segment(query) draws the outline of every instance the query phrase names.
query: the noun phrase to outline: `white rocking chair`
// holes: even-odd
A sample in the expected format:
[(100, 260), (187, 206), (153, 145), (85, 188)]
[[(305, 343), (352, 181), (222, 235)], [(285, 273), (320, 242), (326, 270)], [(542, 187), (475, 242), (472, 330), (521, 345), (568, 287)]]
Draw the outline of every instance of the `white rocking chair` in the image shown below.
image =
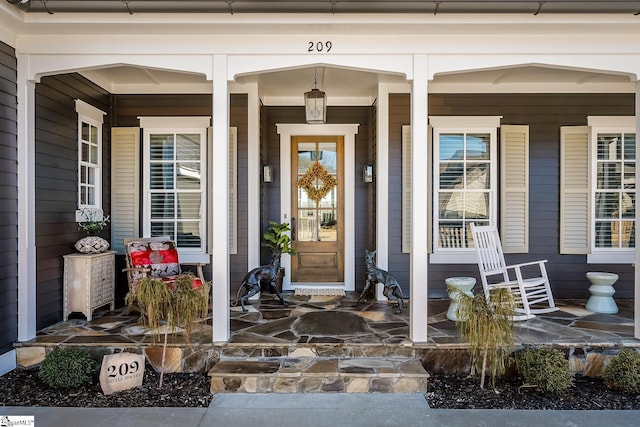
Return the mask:
[(493, 226), (477, 226), (471, 222), (471, 229), (478, 258), (478, 264), (484, 292), (488, 300), (490, 289), (506, 288), (514, 292), (517, 305), (516, 314), (511, 319), (516, 320), (527, 320), (533, 318), (536, 314), (549, 313), (559, 310), (555, 305), (545, 266), (546, 260), (537, 261), (512, 265), (506, 265), (497, 228)]

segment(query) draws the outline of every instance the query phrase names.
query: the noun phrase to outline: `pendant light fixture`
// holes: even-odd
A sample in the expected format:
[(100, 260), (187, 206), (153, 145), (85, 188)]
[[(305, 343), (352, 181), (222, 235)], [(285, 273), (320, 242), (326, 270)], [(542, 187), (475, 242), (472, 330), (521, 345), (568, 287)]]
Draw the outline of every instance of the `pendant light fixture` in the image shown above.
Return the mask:
[(326, 121), (326, 114), (327, 100), (325, 92), (318, 89), (317, 86), (317, 69), (314, 67), (314, 86), (312, 90), (304, 93), (304, 97), (306, 116), (306, 120), (308, 124), (324, 124)]

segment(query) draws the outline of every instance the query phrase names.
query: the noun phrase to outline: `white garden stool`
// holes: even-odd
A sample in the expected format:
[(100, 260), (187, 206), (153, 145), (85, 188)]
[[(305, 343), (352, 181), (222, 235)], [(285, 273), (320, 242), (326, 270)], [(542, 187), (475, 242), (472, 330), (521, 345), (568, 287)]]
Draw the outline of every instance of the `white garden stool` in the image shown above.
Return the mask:
[(446, 317), (451, 321), (455, 321), (459, 320), (456, 313), (458, 306), (458, 302), (460, 297), (459, 293), (463, 293), (469, 296), (473, 297), (472, 290), (476, 283), (476, 279), (472, 277), (450, 277), (445, 280), (451, 302), (448, 309)]
[(613, 285), (618, 279), (618, 275), (613, 273), (599, 272), (587, 272), (586, 275), (591, 284), (589, 288), (591, 295), (587, 302), (586, 307), (587, 310), (598, 313), (613, 314), (618, 313), (618, 308), (613, 298), (615, 291)]

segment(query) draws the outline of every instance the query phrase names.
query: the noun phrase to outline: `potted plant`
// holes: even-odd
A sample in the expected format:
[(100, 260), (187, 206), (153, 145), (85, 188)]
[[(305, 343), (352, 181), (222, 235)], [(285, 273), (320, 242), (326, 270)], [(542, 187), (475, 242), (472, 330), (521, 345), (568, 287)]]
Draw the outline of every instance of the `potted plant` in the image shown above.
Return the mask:
[(263, 241), (262, 245), (271, 249), (272, 252), (278, 252), (292, 255), (297, 253), (291, 245), (291, 238), (287, 233), (291, 230), (288, 223), (278, 223), (274, 221), (269, 221), (270, 226), (263, 235)]
[[(264, 232), (262, 246), (267, 247), (274, 253), (294, 255), (296, 251), (291, 245), (291, 239), (288, 233), (291, 231), (289, 223), (278, 223), (274, 221), (269, 221), (270, 227)], [(280, 268), (277, 280), (278, 291), (282, 291), (282, 283), (285, 273), (284, 268)]]
[(76, 242), (75, 247), (80, 253), (104, 253), (109, 247), (109, 242), (98, 235), (108, 224), (110, 220), (109, 216), (103, 214), (102, 210), (96, 209), (83, 208), (76, 211), (76, 220), (78, 224), (78, 229), (83, 231), (88, 235)]

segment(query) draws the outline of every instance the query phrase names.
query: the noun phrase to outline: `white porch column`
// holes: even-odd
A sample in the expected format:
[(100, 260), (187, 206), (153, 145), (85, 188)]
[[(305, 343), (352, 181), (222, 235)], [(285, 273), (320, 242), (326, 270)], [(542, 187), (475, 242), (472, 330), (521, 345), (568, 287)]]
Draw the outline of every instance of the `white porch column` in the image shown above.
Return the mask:
[(428, 169), (426, 165), (431, 161), (428, 157), (428, 59), (427, 55), (414, 55), (413, 78), (411, 101), (411, 125), (412, 133), (411, 140), (412, 184), (412, 206), (411, 225), (412, 235), (411, 239), (412, 245), (410, 257), (410, 337), (413, 342), (427, 342), (427, 336), (428, 256), (427, 234), (428, 202)]
[(212, 186), (208, 206), (212, 213), (213, 252), (212, 263), (212, 329), (212, 342), (227, 342), (230, 334), (229, 297), (230, 290), (229, 241), (229, 217), (228, 213), (229, 193), (228, 183), (229, 161), (229, 94), (227, 76), (227, 55), (213, 55), (213, 120), (212, 165)]
[(17, 130), (18, 140), (18, 341), (25, 341), (34, 338), (36, 334), (36, 259), (35, 236), (35, 82), (28, 79), (28, 57), (21, 55), (17, 55), (17, 93), (18, 109), (17, 114), (18, 126)]
[[(634, 337), (640, 340), (640, 248), (636, 242), (635, 253), (634, 291)], [(635, 118), (636, 150), (636, 159), (640, 159), (640, 144), (637, 143), (638, 136), (640, 136), (640, 83), (636, 83), (635, 90)], [(636, 173), (635, 189), (640, 188), (640, 174)]]
[(248, 159), (247, 163), (248, 191), (248, 232), (247, 272), (260, 265), (260, 243), (262, 239), (260, 225), (260, 198), (261, 176), (262, 166), (260, 162), (260, 101), (258, 93), (258, 85), (253, 83), (248, 86)]
[[(387, 85), (383, 84), (378, 84), (377, 129), (376, 164), (375, 168), (376, 198), (376, 263), (378, 267), (388, 271), (389, 221), (389, 208), (388, 204), (389, 196), (389, 120), (389, 91)], [(383, 285), (379, 283), (376, 287), (376, 299), (381, 300), (387, 299), (383, 295)]]

